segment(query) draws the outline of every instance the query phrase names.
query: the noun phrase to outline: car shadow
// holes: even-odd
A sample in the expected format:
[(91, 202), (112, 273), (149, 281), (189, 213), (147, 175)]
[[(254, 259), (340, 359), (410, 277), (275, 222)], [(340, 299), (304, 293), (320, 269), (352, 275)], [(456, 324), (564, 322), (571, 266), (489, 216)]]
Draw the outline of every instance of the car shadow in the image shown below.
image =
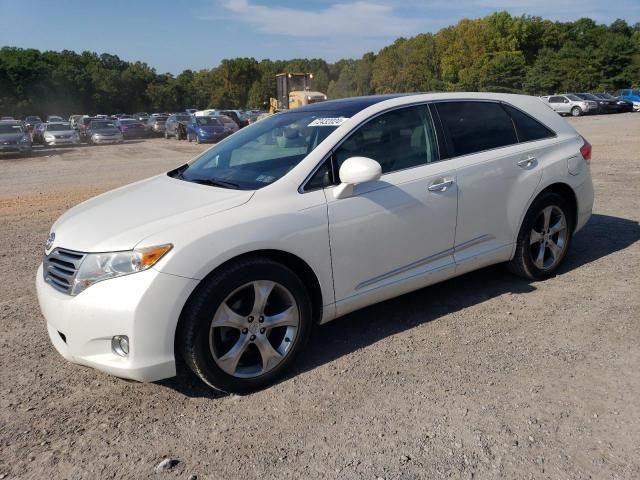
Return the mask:
[[(297, 364), (281, 382), (373, 344), (385, 338), (426, 323), (436, 320), (442, 316), (460, 311), (506, 293), (525, 294), (536, 290), (535, 283), (510, 274), (500, 265), (495, 265), (367, 307), (315, 328), (314, 334)], [(564, 274), (629, 247), (640, 239), (640, 224), (636, 221), (607, 215), (595, 214), (590, 221), (573, 239), (569, 253), (558, 274)], [(177, 377), (158, 383), (190, 397), (218, 398), (224, 395), (215, 392), (204, 385), (184, 365), (179, 365)]]

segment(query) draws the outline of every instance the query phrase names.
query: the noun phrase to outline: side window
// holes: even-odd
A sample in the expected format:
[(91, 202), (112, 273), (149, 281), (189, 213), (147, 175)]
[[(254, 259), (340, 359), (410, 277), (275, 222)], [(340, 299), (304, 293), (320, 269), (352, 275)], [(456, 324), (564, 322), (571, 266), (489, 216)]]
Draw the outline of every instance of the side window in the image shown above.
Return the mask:
[(555, 133), (545, 126), (530, 116), (519, 110), (509, 105), (503, 104), (503, 106), (511, 117), (515, 125), (518, 139), (519, 142), (523, 142), (539, 140), (541, 139), (554, 137)]
[(563, 103), (564, 99), (563, 97), (555, 96), (549, 98), (549, 103)]
[(454, 155), (459, 156), (506, 146), (518, 143), (515, 130), (512, 121), (500, 104), (491, 102), (462, 101), (458, 102), (449, 102), (435, 103), (443, 126), (451, 141)]
[(381, 115), (373, 119), (358, 129), (335, 151), (334, 156), (338, 169), (346, 159), (356, 156), (363, 156), (375, 160), (381, 164), (383, 174), (429, 163), (438, 160), (438, 153), (437, 144), (430, 115), (427, 107), (423, 105), (398, 109)]

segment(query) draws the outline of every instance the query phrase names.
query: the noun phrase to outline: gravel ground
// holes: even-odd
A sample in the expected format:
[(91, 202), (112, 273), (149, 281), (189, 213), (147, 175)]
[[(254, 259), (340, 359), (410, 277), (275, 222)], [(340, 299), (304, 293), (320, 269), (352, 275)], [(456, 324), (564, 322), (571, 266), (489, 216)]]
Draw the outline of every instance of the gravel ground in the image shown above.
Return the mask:
[(249, 396), (214, 396), (189, 375), (154, 384), (133, 383), (65, 362), (50, 345), (35, 296), (34, 277), (50, 225), (64, 210), (97, 193), (177, 166), (206, 147), (173, 140), (156, 139), (119, 145), (38, 151), (32, 159), (0, 158), (0, 478), (195, 478), (202, 479), (261, 478), (419, 479), (448, 478), (640, 479), (640, 226), (640, 113), (571, 119), (577, 128), (594, 146), (592, 169), (596, 191), (595, 216), (577, 237), (559, 276), (544, 282), (527, 282), (512, 276), (498, 265), (360, 311), (317, 329), (305, 355), (289, 378), (269, 389)]

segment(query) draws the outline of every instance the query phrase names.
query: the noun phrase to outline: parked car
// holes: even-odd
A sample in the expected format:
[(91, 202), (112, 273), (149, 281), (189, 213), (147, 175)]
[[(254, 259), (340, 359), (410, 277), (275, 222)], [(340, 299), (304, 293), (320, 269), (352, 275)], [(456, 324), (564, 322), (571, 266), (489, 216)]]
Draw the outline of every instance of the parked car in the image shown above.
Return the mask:
[(77, 121), (77, 129), (80, 136), (81, 141), (88, 141), (88, 129), (90, 124), (92, 120), (96, 119), (98, 117), (90, 117), (86, 116), (81, 118)]
[(544, 96), (540, 97), (547, 102), (550, 107), (560, 115), (565, 115), (580, 116), (589, 113), (593, 113), (597, 112), (598, 108), (597, 102), (589, 100), (585, 100), (573, 94), (565, 94), (561, 95)]
[(153, 135), (163, 135), (165, 130), (166, 121), (168, 117), (162, 116), (151, 116), (147, 122), (148, 132)]
[(58, 123), (65, 122), (65, 121), (62, 117), (55, 115), (51, 115), (46, 117), (46, 122), (49, 123), (49, 122), (54, 123)]
[(78, 121), (82, 118), (86, 116), (87, 115), (71, 115), (68, 120), (72, 128), (77, 129), (78, 127)]
[(134, 138), (138, 138), (145, 137), (147, 134), (144, 124), (134, 119), (126, 118), (121, 118), (114, 123), (122, 133), (125, 139)]
[(601, 99), (594, 95), (590, 93), (576, 93), (575, 95), (580, 98), (586, 101), (592, 101), (596, 103), (598, 107), (595, 113), (600, 114), (609, 113), (613, 113), (617, 111), (617, 107), (615, 103), (608, 100)]
[(610, 109), (615, 113), (633, 112), (633, 102), (625, 100), (619, 99), (607, 93), (593, 93), (593, 95), (600, 100), (607, 100), (610, 104)]
[(12, 116), (0, 116), (0, 121), (15, 121), (15, 118)]
[(52, 344), (66, 359), (126, 378), (150, 382), (175, 375), (178, 355), (207, 385), (229, 392), (248, 392), (271, 384), (298, 360), (315, 323), (324, 323), (355, 310), (488, 265), (506, 262), (510, 270), (532, 281), (552, 277), (565, 260), (573, 236), (590, 219), (594, 193), (590, 175), (591, 146), (574, 128), (534, 97), (484, 93), (445, 93), (360, 97), (318, 103), (279, 113), (243, 130), (175, 170), (105, 193), (65, 213), (52, 227), (36, 279), (38, 297)]
[(46, 127), (46, 123), (40, 123), (35, 125), (32, 131), (32, 142), (34, 143), (38, 143), (42, 144), (44, 141), (43, 136), (44, 130)]
[(0, 120), (0, 153), (12, 153), (29, 154), (32, 149), (32, 141), (28, 131), (25, 128), (22, 122), (14, 120)]
[(170, 114), (165, 123), (164, 137), (167, 139), (172, 136), (175, 137), (177, 132), (176, 128), (179, 123), (191, 123), (191, 115), (184, 113), (175, 113), (171, 115)]
[(183, 127), (184, 131), (180, 130), (179, 139), (185, 138), (190, 142), (194, 141), (197, 143), (218, 142), (226, 137), (224, 125), (216, 118), (203, 116), (196, 117), (192, 116), (190, 122), (178, 125)]
[(640, 111), (640, 89), (624, 89), (618, 90), (615, 94), (615, 96), (623, 100), (631, 101), (634, 107), (634, 111)]
[(43, 124), (44, 128), (42, 134), (42, 144), (46, 146), (54, 146), (76, 144), (80, 143), (80, 137), (77, 131), (72, 128), (70, 123), (66, 122), (56, 122), (54, 123), (47, 123)]
[(213, 115), (209, 118), (214, 118), (223, 124), (225, 132), (227, 136), (237, 132), (239, 128), (238, 124), (229, 117), (224, 115)]
[(27, 116), (24, 121), (24, 125), (30, 133), (31, 132), (32, 132), (36, 126), (42, 123), (42, 119), (38, 116)]
[(240, 115), (237, 111), (231, 110), (224, 110), (219, 112), (220, 115), (222, 115), (226, 116), (230, 118), (237, 124), (239, 129), (243, 128), (248, 125), (248, 122), (240, 117)]
[(114, 121), (105, 119), (93, 119), (89, 124), (86, 134), (88, 139), (89, 144), (95, 145), (96, 144), (103, 144), (122, 143), (124, 139), (122, 132), (119, 130)]

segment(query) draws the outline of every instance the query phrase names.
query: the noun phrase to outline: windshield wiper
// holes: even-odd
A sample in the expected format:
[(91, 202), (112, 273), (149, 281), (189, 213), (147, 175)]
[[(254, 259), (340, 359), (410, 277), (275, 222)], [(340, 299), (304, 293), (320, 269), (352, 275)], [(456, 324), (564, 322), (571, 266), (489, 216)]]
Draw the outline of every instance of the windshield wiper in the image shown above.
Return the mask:
[(240, 189), (239, 185), (235, 183), (225, 181), (220, 179), (210, 178), (198, 178), (188, 179), (181, 176), (184, 180), (205, 185), (213, 186), (231, 189)]

